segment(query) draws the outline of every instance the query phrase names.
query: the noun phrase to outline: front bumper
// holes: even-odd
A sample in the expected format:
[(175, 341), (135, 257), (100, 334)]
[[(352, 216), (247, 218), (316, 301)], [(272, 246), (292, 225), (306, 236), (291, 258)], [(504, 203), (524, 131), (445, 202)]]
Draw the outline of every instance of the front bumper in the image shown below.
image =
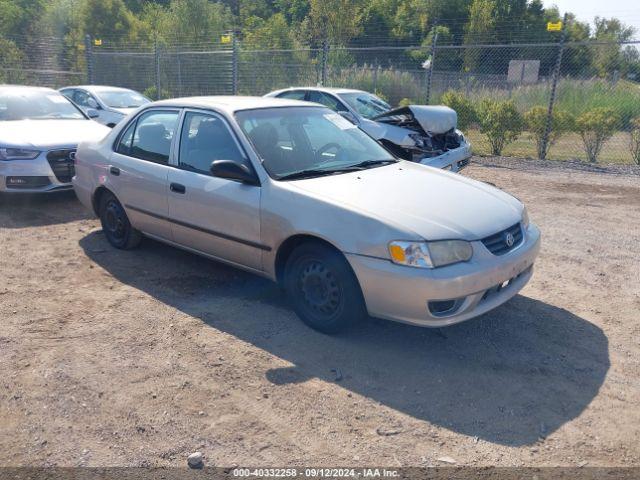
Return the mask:
[[(52, 151), (45, 151), (33, 160), (24, 160), (0, 161), (0, 192), (5, 193), (21, 193), (25, 194), (34, 193), (46, 193), (73, 189), (71, 182), (61, 181), (58, 179), (47, 159), (47, 154)], [(76, 147), (62, 147), (53, 151), (72, 149)]]
[(440, 156), (428, 158), (424, 158), (418, 163), (437, 168), (449, 170), (453, 172), (458, 172), (467, 166), (472, 155), (472, 151), (471, 144), (465, 140), (460, 147), (448, 151)]
[[(360, 283), (369, 314), (376, 317), (427, 327), (439, 327), (462, 322), (492, 310), (517, 294), (526, 284), (532, 276), (534, 263), (540, 248), (540, 231), (532, 223), (525, 232), (523, 242), (512, 251), (500, 256), (492, 255), (480, 241), (472, 242), (474, 253), (471, 261), (434, 269), (413, 268), (395, 264), (388, 260), (351, 254), (346, 255)], [(443, 314), (435, 314), (430, 311), (430, 302), (441, 302), (455, 300), (455, 308)]]

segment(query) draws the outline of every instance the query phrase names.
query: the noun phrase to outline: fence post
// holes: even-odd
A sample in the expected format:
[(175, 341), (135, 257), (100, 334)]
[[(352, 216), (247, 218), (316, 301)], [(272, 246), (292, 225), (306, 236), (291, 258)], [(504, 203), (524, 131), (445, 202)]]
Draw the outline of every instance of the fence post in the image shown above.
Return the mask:
[(320, 82), (321, 86), (326, 86), (327, 80), (328, 59), (329, 49), (329, 43), (328, 39), (324, 39), (322, 45), (321, 69), (321, 80)]
[(154, 43), (154, 48), (155, 70), (155, 78), (156, 96), (156, 100), (161, 100), (161, 90), (160, 67), (160, 48), (156, 40)]
[(92, 38), (88, 33), (85, 37), (85, 55), (87, 78), (87, 84), (94, 84), (94, 76), (93, 53)]
[(181, 96), (183, 95), (182, 73), (181, 58), (181, 52), (180, 47), (179, 45), (176, 49), (177, 74), (178, 78), (177, 77), (178, 85), (178, 95)]
[(432, 86), (432, 82), (433, 72), (435, 65), (435, 60), (437, 41), (438, 34), (437, 29), (438, 25), (436, 21), (433, 28), (434, 33), (432, 38), (431, 53), (431, 59), (429, 67), (427, 71), (426, 99), (427, 106), (430, 102), (430, 99)]
[(548, 108), (545, 130), (542, 142), (542, 147), (539, 153), (542, 160), (546, 159), (547, 152), (549, 147), (549, 139), (552, 127), (553, 109), (555, 101), (558, 78), (559, 78), (563, 54), (565, 46), (567, 31), (567, 16), (566, 12), (563, 18), (562, 31), (558, 51), (558, 53), (552, 76), (552, 84)]
[(238, 90), (238, 72), (239, 52), (238, 33), (235, 28), (232, 33), (232, 94), (237, 96)]

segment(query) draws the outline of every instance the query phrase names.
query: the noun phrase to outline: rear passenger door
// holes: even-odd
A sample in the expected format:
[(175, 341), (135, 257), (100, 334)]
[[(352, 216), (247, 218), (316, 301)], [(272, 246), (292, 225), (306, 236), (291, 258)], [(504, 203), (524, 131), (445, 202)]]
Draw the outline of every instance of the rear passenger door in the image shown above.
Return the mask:
[(210, 166), (214, 160), (231, 160), (252, 167), (230, 126), (222, 116), (208, 111), (186, 110), (182, 124), (179, 143), (176, 147), (178, 157), (174, 168), (169, 171), (169, 215), (171, 219), (174, 241), (183, 245), (231, 262), (262, 271), (262, 251), (268, 248), (261, 244), (260, 231), (260, 187), (212, 176)]
[(178, 125), (180, 111), (176, 109), (149, 109), (137, 116), (124, 130), (117, 142), (107, 173), (109, 177), (109, 184), (113, 186), (118, 198), (125, 208), (133, 225), (144, 232), (165, 239), (171, 239), (171, 229), (168, 219), (168, 202), (167, 198), (169, 163)]

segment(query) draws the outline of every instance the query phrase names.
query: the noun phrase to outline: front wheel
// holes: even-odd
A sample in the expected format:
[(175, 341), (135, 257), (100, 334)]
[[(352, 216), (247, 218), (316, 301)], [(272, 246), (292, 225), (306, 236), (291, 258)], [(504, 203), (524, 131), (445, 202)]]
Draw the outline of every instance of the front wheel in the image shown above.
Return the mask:
[(366, 308), (360, 287), (356, 277), (342, 254), (320, 243), (310, 242), (297, 247), (286, 262), (284, 278), (284, 288), (296, 312), (303, 322), (315, 329), (324, 333), (336, 333), (343, 330), (366, 317)]
[(112, 246), (119, 249), (131, 249), (138, 246), (142, 238), (142, 233), (132, 227), (124, 209), (120, 203), (114, 195), (110, 193), (104, 193), (100, 200), (100, 218), (103, 230), (107, 239)]

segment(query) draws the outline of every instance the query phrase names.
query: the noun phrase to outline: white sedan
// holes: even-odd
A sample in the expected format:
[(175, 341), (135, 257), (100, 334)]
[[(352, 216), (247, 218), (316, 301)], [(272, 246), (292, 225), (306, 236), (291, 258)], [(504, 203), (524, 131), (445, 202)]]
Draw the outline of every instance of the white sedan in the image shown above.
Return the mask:
[[(89, 116), (57, 91), (46, 88), (19, 86), (0, 86), (0, 192), (21, 193), (50, 192), (72, 188), (71, 179), (74, 174), (74, 156), (78, 143), (82, 141), (98, 140), (105, 136), (110, 130), (106, 127), (90, 120)], [(89, 111), (90, 115), (95, 115), (95, 111)]]
[(133, 90), (110, 86), (82, 85), (80, 86), (71, 86), (60, 89), (61, 93), (85, 111), (92, 109), (96, 110), (98, 114), (95, 120), (111, 128), (136, 109), (152, 101), (140, 93)]

